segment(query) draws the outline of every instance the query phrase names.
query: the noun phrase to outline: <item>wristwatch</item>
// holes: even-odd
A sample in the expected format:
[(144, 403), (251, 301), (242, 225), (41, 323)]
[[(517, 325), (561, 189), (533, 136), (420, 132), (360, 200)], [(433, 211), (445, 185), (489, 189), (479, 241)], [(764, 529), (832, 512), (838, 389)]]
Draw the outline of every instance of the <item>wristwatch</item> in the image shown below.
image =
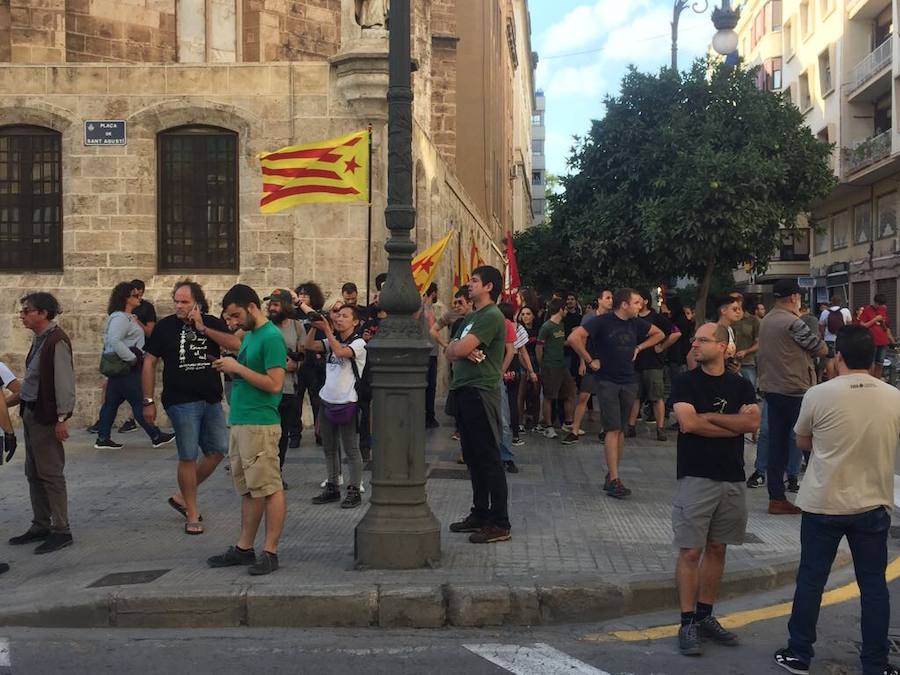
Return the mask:
[(57, 420), (58, 423), (63, 423), (67, 421), (70, 415), (58, 415)]
[(155, 405), (155, 399), (151, 397), (147, 397), (143, 398), (143, 406), (147, 407), (150, 406)]

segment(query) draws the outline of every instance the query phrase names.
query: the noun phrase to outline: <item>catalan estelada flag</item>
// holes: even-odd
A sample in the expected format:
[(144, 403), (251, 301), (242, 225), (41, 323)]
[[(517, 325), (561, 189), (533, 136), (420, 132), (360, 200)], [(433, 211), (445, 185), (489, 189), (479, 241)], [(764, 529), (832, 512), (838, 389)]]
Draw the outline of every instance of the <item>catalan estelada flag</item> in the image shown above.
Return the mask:
[(436, 272), (437, 266), (454, 232), (452, 230), (448, 235), (415, 257), (412, 262), (412, 273), (416, 284), (420, 294), (424, 294), (434, 277)]
[(310, 144), (285, 147), (273, 152), (259, 155), (262, 168), (264, 194), (260, 202), (260, 212), (265, 213), (275, 213), (298, 204), (346, 202), (368, 202), (369, 146), (369, 131), (363, 130), (345, 136)]

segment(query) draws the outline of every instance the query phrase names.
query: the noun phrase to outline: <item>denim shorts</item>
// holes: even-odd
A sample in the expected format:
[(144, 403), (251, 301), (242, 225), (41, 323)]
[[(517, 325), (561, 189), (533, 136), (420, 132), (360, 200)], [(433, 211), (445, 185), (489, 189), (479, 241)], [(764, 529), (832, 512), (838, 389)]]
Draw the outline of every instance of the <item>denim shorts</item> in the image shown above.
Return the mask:
[(202, 400), (168, 406), (166, 410), (173, 426), (179, 459), (186, 461), (196, 461), (201, 451), (206, 455), (216, 454), (227, 455), (229, 445), (229, 434), (221, 402), (209, 403)]

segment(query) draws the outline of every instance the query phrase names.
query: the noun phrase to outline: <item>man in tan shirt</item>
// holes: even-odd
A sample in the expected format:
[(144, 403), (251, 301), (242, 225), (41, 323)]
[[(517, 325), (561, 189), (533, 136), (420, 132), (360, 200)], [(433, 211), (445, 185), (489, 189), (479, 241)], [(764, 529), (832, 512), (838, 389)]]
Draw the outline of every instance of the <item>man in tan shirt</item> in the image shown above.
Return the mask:
[(846, 536), (852, 554), (857, 581), (861, 592), (862, 667), (864, 675), (894, 674), (900, 672), (888, 663), (888, 631), (890, 620), (890, 598), (885, 578), (887, 544), (894, 494), (893, 480), (897, 440), (900, 435), (900, 391), (868, 374), (875, 348), (871, 333), (864, 326), (845, 326), (838, 331), (835, 348), (838, 377), (810, 389), (805, 395), (795, 427), (797, 446), (812, 451), (810, 463), (796, 502), (802, 510), (801, 533), (801, 556), (790, 622), (788, 647), (775, 653), (775, 663), (793, 673), (807, 673), (812, 657), (822, 593), (841, 539)]

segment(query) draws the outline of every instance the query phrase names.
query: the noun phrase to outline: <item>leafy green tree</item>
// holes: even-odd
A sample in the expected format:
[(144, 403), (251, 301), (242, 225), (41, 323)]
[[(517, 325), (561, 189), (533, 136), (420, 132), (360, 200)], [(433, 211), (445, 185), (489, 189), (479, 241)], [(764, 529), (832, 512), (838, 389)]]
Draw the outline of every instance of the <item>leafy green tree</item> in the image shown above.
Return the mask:
[(587, 137), (579, 140), (569, 161), (570, 174), (561, 178), (563, 192), (552, 197), (552, 236), (534, 234), (545, 245), (537, 258), (557, 265), (554, 271), (588, 285), (602, 279), (635, 284), (688, 276), (698, 281), (697, 310), (702, 316), (715, 269), (734, 268), (753, 258), (758, 271), (765, 269), (781, 240), (782, 228), (793, 229), (798, 215), (808, 211), (812, 202), (831, 191), (836, 183), (828, 163), (831, 147), (815, 138), (804, 124), (803, 115), (784, 96), (757, 89), (755, 71), (699, 60), (682, 75), (665, 68), (655, 75), (631, 70), (624, 76), (620, 94), (605, 99), (606, 117), (594, 121)]

